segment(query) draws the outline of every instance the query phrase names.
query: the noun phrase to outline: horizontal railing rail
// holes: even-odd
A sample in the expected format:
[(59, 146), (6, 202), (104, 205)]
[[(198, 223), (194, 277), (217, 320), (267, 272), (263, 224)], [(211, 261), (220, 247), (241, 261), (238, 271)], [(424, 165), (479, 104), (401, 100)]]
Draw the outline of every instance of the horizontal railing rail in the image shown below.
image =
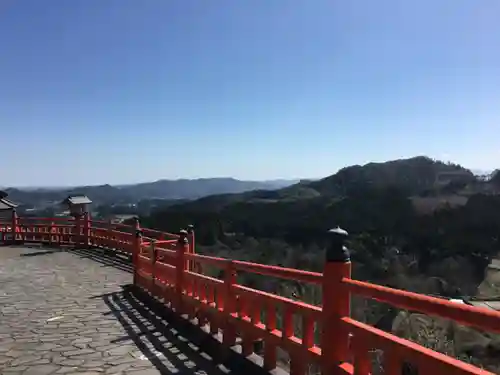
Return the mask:
[[(210, 332), (222, 337), (222, 345), (229, 348), (239, 343), (243, 355), (247, 356), (256, 350), (256, 343), (263, 343), (263, 367), (271, 371), (279, 365), (285, 365), (292, 375), (306, 374), (310, 366), (315, 366), (324, 374), (345, 374), (368, 375), (372, 370), (371, 351), (380, 350), (385, 354), (382, 366), (387, 375), (401, 374), (403, 366), (410, 364), (417, 368), (420, 374), (492, 374), (487, 371), (424, 347), (353, 319), (350, 312), (350, 299), (356, 295), (403, 309), (452, 320), (460, 324), (495, 333), (500, 333), (500, 312), (456, 303), (443, 299), (395, 289), (352, 279), (349, 255), (344, 246), (342, 231), (333, 232), (332, 244), (327, 250), (324, 271), (320, 273), (196, 254), (194, 228), (175, 234), (141, 228), (137, 219), (133, 225), (115, 224), (103, 221), (91, 220), (87, 214), (77, 218), (19, 218), (14, 214), (11, 222), (0, 222), (0, 238), (3, 243), (39, 242), (82, 247), (100, 247), (131, 255), (134, 272), (134, 284), (161, 300), (172, 310), (191, 319), (201, 326), (207, 325)], [(321, 307), (237, 283), (240, 273), (247, 273), (308, 284), (321, 288)], [(219, 269), (219, 277), (209, 276), (203, 272), (206, 267)], [(281, 363), (278, 354), (280, 350), (288, 353), (290, 359), (288, 364)]]

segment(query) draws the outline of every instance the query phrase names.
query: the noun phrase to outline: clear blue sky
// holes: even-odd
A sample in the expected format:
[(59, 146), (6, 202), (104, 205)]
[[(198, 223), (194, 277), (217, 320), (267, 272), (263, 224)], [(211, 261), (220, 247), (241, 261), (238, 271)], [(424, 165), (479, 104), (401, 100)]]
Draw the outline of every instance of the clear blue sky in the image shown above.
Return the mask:
[(425, 154), (462, 163), (469, 168), (500, 168), (500, 1), (494, 0), (385, 1), (285, 0), (3, 0), (0, 5), (0, 124), (4, 141), (0, 149), (1, 185), (53, 185), (137, 182), (163, 178), (231, 176), (248, 179), (259, 179), (326, 176), (347, 165)]

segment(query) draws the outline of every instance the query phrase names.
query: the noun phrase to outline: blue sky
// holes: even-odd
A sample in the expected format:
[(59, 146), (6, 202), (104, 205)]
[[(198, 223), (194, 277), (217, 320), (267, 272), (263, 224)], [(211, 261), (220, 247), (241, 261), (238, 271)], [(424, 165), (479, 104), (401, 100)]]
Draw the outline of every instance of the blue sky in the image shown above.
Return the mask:
[(466, 167), (487, 169), (500, 167), (500, 24), (498, 20), (499, 0), (344, 1), (320, 0), (168, 0), (5, 0), (0, 3), (0, 125), (4, 138), (0, 151), (0, 167), (3, 173), (0, 185), (51, 185), (137, 182), (165, 178), (230, 176), (247, 179), (318, 177), (330, 175), (343, 166), (424, 154), (463, 163)]

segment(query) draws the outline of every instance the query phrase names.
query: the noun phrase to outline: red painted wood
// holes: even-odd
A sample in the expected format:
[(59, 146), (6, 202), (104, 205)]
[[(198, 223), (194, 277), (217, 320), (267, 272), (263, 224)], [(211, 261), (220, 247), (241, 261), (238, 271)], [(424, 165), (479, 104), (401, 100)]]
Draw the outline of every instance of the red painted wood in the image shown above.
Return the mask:
[[(487, 331), (500, 333), (500, 313), (476, 307), (451, 303), (443, 299), (417, 294), (351, 279), (349, 263), (326, 263), (323, 273), (318, 273), (195, 254), (194, 233), (178, 235), (142, 228), (137, 224), (130, 226), (101, 222), (85, 217), (78, 221), (68, 218), (21, 218), (14, 214), (10, 222), (0, 223), (1, 241), (5, 244), (13, 240), (17, 242), (43, 242), (51, 244), (104, 247), (133, 255), (134, 283), (159, 298), (163, 298), (166, 305), (179, 313), (186, 312), (199, 318), (200, 325), (208, 323), (213, 334), (222, 329), (225, 345), (235, 345), (236, 335), (242, 335), (243, 354), (250, 355), (253, 341), (262, 339), (264, 344), (264, 365), (268, 370), (281, 365), (276, 355), (276, 347), (287, 351), (291, 359), (288, 370), (293, 374), (304, 374), (308, 365), (314, 363), (320, 366), (323, 374), (367, 374), (371, 371), (367, 352), (376, 348), (385, 351), (384, 366), (388, 374), (400, 373), (403, 361), (412, 363), (423, 373), (462, 375), (486, 375), (491, 373), (362, 323), (350, 318), (350, 295), (358, 295), (402, 308), (446, 318)], [(236, 275), (238, 271), (323, 286), (323, 306), (315, 306), (299, 301), (237, 284)], [(225, 270), (225, 281), (202, 274), (201, 263)], [(320, 345), (315, 344), (315, 328), (320, 330)], [(266, 311), (265, 320), (260, 319), (261, 309)]]

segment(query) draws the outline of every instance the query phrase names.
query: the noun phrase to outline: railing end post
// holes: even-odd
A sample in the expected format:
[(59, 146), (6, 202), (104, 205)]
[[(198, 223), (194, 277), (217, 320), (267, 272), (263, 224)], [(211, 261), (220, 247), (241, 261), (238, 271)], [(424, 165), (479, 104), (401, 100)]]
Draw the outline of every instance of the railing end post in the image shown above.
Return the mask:
[(139, 256), (141, 252), (142, 246), (142, 239), (143, 233), (139, 225), (139, 221), (135, 218), (136, 219), (134, 227), (134, 231), (133, 246), (132, 253), (133, 275), (133, 284), (136, 285), (138, 280), (137, 278), (137, 274), (139, 266)]
[(176, 265), (176, 279), (175, 283), (176, 297), (176, 302), (174, 305), (177, 313), (181, 315), (184, 310), (183, 302), (184, 280), (184, 274), (187, 270), (187, 261), (185, 255), (188, 251), (189, 242), (187, 236), (188, 234), (186, 230), (179, 230), (179, 237), (177, 242)]
[(328, 231), (330, 242), (327, 248), (326, 253), (326, 262), (346, 263), (350, 262), (350, 252), (344, 244), (348, 237), (348, 232), (338, 226), (337, 228), (333, 228)]
[(346, 331), (341, 319), (350, 316), (350, 292), (342, 280), (351, 277), (351, 264), (349, 251), (345, 245), (348, 234), (344, 229), (339, 227), (328, 230), (329, 245), (327, 245), (323, 275), (322, 296), (323, 294), (322, 311), (322, 337), (321, 341), (322, 351), (322, 374), (336, 374), (336, 369), (343, 362), (348, 361), (349, 351), (349, 332)]
[(181, 244), (187, 244), (188, 242), (188, 231), (184, 229), (183, 229), (179, 231), (179, 236), (178, 243)]
[(11, 240), (12, 244), (16, 244), (18, 228), (19, 228), (19, 220), (16, 209), (14, 207), (12, 210), (11, 235)]
[[(187, 230), (189, 245), (189, 250), (188, 248), (189, 253), (194, 254), (195, 252), (195, 238), (194, 225), (190, 224), (187, 226)], [(194, 261), (190, 261), (189, 260), (188, 265), (190, 271), (194, 271), (195, 269), (195, 263)]]

